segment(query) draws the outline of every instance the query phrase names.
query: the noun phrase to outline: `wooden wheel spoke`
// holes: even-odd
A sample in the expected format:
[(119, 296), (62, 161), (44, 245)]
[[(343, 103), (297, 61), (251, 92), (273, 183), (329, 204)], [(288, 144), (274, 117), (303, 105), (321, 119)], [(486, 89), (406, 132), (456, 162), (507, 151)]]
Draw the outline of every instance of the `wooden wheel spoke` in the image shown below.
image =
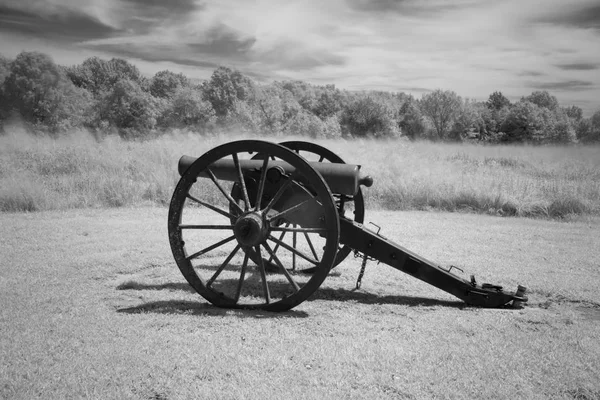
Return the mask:
[(227, 193), (219, 182), (210, 168), (209, 169), (208, 167), (206, 171), (209, 177), (217, 187), (220, 191), (227, 199), (237, 210), (241, 215), (244, 212), (236, 201)]
[(246, 212), (247, 211), (248, 211), (250, 207), (250, 202), (248, 193), (247, 189), (241, 168), (238, 157), (238, 153), (233, 153), (232, 155), (235, 167), (238, 175), (238, 179), (242, 189), (242, 194), (245, 206), (244, 208)]
[(182, 229), (186, 229), (207, 230), (230, 230), (234, 228), (234, 226), (232, 225), (200, 225), (186, 224), (182, 224), (178, 226)]
[(305, 238), (308, 244), (315, 259), (318, 259), (318, 255), (317, 254), (310, 238), (306, 232), (303, 232)]
[(207, 282), (206, 286), (209, 287), (211, 286), (220, 274), (224, 269), (239, 250), (242, 246), (238, 244), (221, 265), (213, 275)]
[(235, 299), (235, 303), (238, 303), (241, 293), (245, 277), (246, 270), (248, 262), (249, 254), (248, 250), (247, 252), (246, 250), (244, 260), (241, 269), (240, 276), (235, 296), (234, 301)]
[(269, 230), (272, 231), (292, 232), (297, 233), (322, 233), (327, 231), (327, 229), (325, 228), (301, 228), (303, 227), (297, 228), (277, 227), (273, 227)]
[(275, 261), (275, 262), (291, 285), (292, 285), (296, 292), (300, 290), (300, 288), (298, 284), (294, 281), (292, 277), (287, 270), (280, 261), (278, 257), (276, 256), (275, 251), (271, 249), (271, 248), (267, 242), (263, 244), (265, 248), (270, 255), (271, 259)]
[[(287, 232), (288, 231), (283, 230), (278, 240), (282, 241), (283, 239), (283, 238)], [(276, 253), (279, 247), (279, 244), (277, 244), (274, 249), (274, 252), (272, 253)], [(286, 223), (286, 225), (284, 226), (289, 227), (290, 225), (290, 223)], [(271, 256), (268, 261), (271, 262), (269, 261), (273, 260), (273, 257)]]
[(232, 214), (215, 206), (198, 199), (193, 196), (187, 193), (186, 197), (193, 201), (198, 203), (205, 207), (210, 209), (226, 217), (231, 219), (234, 218)]
[[(298, 232), (294, 231), (292, 233), (292, 247), (297, 250), (297, 233)], [(296, 261), (297, 257), (296, 256), (296, 252), (292, 253), (292, 270), (296, 271)], [(296, 225), (295, 223), (293, 228), (296, 229)]]
[(265, 183), (266, 179), (267, 168), (269, 160), (269, 158), (265, 156), (263, 163), (261, 171), (261, 174), (258, 187), (256, 201), (255, 205), (255, 209), (256, 211), (260, 210), (261, 202), (264, 190)]
[(261, 277), (265, 301), (268, 305), (271, 302), (270, 293), (267, 280), (265, 268), (260, 248), (260, 245), (256, 245), (258, 246), (255, 246), (255, 250), (258, 256), (258, 265)]
[(282, 247), (304, 259), (309, 262), (315, 265), (319, 264), (319, 261), (311, 258), (299, 250), (289, 245), (284, 242), (277, 239), (272, 236), (269, 236), (268, 239), (278, 244)]
[(266, 214), (281, 197), (285, 191), (286, 189), (290, 187), (292, 183), (296, 183), (293, 180), (288, 178), (288, 180), (280, 187), (276, 193), (262, 212)]
[(231, 235), (233, 236), (231, 236), (220, 241), (197, 252), (185, 258), (188, 260), (188, 261), (198, 257), (209, 252), (210, 251), (223, 245), (235, 239), (235, 236)]
[(298, 210), (298, 209), (306, 204), (311, 201), (316, 201), (315, 197), (310, 197), (312, 198), (303, 201), (287, 209), (269, 217), (268, 216), (268, 221), (277, 220), (277, 219), (286, 215), (294, 211)]

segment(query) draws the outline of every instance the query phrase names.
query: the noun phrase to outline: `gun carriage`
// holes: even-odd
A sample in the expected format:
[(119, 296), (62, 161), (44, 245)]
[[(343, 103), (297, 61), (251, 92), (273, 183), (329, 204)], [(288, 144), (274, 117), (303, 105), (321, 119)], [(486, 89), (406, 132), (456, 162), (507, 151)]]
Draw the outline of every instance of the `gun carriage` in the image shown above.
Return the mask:
[(218, 146), (198, 158), (187, 156), (180, 157), (178, 168), (181, 178), (174, 191), (169, 210), (168, 229), (171, 248), (179, 269), (192, 287), (209, 302), (220, 307), (261, 309), (271, 311), (283, 311), (295, 307), (314, 293), (326, 278), (332, 268), (344, 261), (351, 252), (362, 255), (363, 261), (357, 288), (368, 258), (377, 260), (447, 292), (473, 306), (490, 307), (518, 306), (527, 301), (524, 287), (519, 286), (515, 293), (505, 292), (501, 286), (477, 282), (473, 276), (467, 280), (453, 273), (451, 268), (445, 269), (389, 240), (364, 225), (364, 203), (362, 188), (373, 185), (373, 179), (362, 174), (361, 166), (346, 163), (333, 152), (316, 144), (299, 141), (278, 144), (255, 140), (242, 140)]

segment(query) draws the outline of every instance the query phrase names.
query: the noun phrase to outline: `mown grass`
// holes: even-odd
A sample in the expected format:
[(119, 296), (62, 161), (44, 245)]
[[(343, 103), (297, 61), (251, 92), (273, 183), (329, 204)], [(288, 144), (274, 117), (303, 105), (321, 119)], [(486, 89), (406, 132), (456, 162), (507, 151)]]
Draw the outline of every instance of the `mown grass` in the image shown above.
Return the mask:
[[(560, 218), (571, 215), (600, 215), (600, 147), (576, 147), (482, 146), (470, 144), (413, 143), (402, 140), (388, 141), (364, 140), (315, 140), (350, 162), (363, 165), (364, 171), (375, 178), (375, 185), (366, 191), (367, 207), (394, 210), (417, 210), (436, 209), (448, 211), (469, 211), (499, 215)], [(219, 144), (248, 137), (235, 134), (210, 136), (178, 131), (148, 141), (130, 142), (112, 136), (99, 141), (87, 133), (79, 131), (56, 138), (30, 136), (16, 128), (0, 138), (0, 211), (28, 211), (96, 207), (117, 207), (146, 203), (167, 204), (178, 178), (176, 163), (181, 154), (200, 155)], [(271, 137), (261, 139), (276, 141), (307, 138)]]
[[(396, 399), (600, 399), (600, 329), (600, 296), (597, 289), (600, 278), (600, 220), (568, 222), (429, 212), (369, 212), (368, 220), (382, 226), (386, 237), (434, 261), (463, 268), (465, 278), (474, 273), (479, 281), (500, 284), (512, 292), (519, 283), (528, 287), (529, 303), (523, 310), (466, 308), (455, 297), (382, 264), (369, 263), (360, 290), (353, 290), (361, 261), (350, 256), (335, 269), (311, 298), (289, 312), (279, 313), (217, 309), (194, 292), (179, 272), (171, 255), (166, 229), (167, 211), (163, 206), (0, 215), (0, 367), (0, 399), (36, 399)], [(208, 235), (207, 244), (216, 238)]]

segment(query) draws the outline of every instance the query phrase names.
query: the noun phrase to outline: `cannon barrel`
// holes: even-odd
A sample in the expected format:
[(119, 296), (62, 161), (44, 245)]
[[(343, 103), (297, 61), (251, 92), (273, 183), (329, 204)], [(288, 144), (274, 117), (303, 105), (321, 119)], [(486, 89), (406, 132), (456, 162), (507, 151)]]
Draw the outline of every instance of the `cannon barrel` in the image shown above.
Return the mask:
[[(357, 193), (360, 185), (370, 187), (374, 180), (369, 176), (362, 175), (360, 171), (360, 165), (335, 163), (317, 162), (308, 163), (321, 175), (329, 187), (332, 193), (336, 193), (353, 196)], [(210, 169), (218, 179), (229, 181), (237, 181), (238, 177), (233, 159), (222, 159), (211, 164)], [(268, 169), (275, 168), (285, 173), (293, 176), (295, 172), (295, 168), (286, 162), (280, 161), (270, 160), (268, 164)], [(250, 171), (262, 169), (263, 160), (253, 160), (239, 160), (241, 169), (244, 174)], [(178, 165), (178, 170), (180, 175), (184, 174), (197, 158), (185, 155), (180, 158)], [(203, 171), (199, 176), (203, 177), (207, 177)]]

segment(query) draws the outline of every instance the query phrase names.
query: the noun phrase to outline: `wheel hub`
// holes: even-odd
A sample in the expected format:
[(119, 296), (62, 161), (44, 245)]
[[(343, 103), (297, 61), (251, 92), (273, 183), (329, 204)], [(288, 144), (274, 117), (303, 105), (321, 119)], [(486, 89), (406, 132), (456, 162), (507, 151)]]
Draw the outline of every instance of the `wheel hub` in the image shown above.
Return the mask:
[(267, 225), (263, 219), (261, 213), (256, 212), (252, 212), (239, 217), (235, 223), (233, 228), (234, 234), (238, 242), (243, 246), (255, 246), (265, 241), (267, 237), (268, 233)]

